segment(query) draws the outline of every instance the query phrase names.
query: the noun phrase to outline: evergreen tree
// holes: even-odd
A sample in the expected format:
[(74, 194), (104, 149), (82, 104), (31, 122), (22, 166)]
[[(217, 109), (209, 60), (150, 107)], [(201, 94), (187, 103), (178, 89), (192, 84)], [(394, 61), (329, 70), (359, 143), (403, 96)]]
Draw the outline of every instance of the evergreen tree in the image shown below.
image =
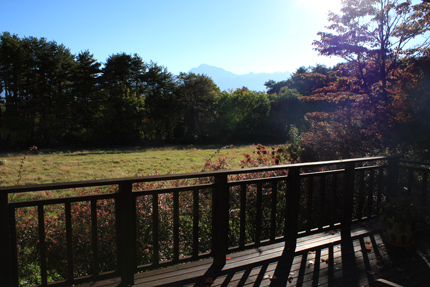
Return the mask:
[(76, 65), (73, 71), (73, 87), (72, 91), (74, 98), (73, 105), (71, 106), (73, 117), (73, 125), (68, 136), (69, 140), (76, 144), (90, 144), (94, 139), (94, 132), (93, 127), (96, 122), (96, 118), (100, 111), (100, 103), (97, 96), (100, 95), (100, 91), (99, 78), (101, 73), (100, 64), (89, 51), (83, 51), (76, 56)]
[(110, 56), (107, 60), (103, 69), (102, 82), (102, 91), (100, 97), (100, 117), (95, 125), (96, 129), (95, 133), (100, 144), (125, 145), (130, 145), (139, 143), (143, 136), (144, 104), (144, 95), (145, 88), (143, 80), (146, 66), (140, 57), (136, 54), (132, 56), (123, 53)]
[(175, 138), (181, 138), (187, 142), (193, 142), (205, 140), (212, 134), (215, 117), (215, 106), (216, 98), (220, 91), (212, 79), (205, 75), (190, 73), (180, 73), (177, 77), (177, 86), (176, 95), (178, 98), (178, 106), (176, 107), (180, 113), (180, 121), (175, 130)]
[(174, 139), (173, 133), (175, 125), (179, 122), (180, 116), (177, 108), (179, 105), (179, 99), (176, 95), (176, 84), (174, 76), (164, 67), (160, 66), (155, 63), (150, 63), (148, 69), (143, 78), (145, 83), (146, 92), (145, 103), (146, 119), (145, 124), (146, 138), (152, 141), (161, 142), (159, 141), (172, 142)]

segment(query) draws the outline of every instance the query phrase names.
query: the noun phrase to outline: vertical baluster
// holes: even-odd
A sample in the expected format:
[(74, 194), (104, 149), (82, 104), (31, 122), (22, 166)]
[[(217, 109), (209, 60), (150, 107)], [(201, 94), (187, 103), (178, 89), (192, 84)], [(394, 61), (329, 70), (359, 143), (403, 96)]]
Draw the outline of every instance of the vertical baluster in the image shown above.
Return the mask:
[(330, 216), (330, 227), (333, 228), (334, 228), (335, 220), (335, 212), (338, 206), (336, 203), (337, 195), (337, 173), (334, 173), (332, 179), (332, 185), (330, 197), (331, 197)]
[(369, 220), (372, 216), (373, 199), (374, 195), (374, 175), (375, 177), (374, 169), (371, 169), (370, 172), (369, 184), (368, 188), (367, 199), (367, 217)]
[(310, 232), (312, 227), (312, 223), (313, 203), (313, 180), (314, 180), (313, 176), (309, 176), (308, 179), (308, 186), (307, 205), (307, 215), (306, 219), (307, 221), (306, 228), (306, 232)]
[(44, 286), (47, 286), (47, 271), (46, 252), (45, 231), (44, 211), (44, 207), (43, 204), (39, 204), (38, 207), (38, 218), (39, 236), (40, 258), (41, 278), (42, 282), (40, 283)]
[(408, 176), (407, 193), (408, 197), (411, 197), (412, 193), (413, 185), (414, 171), (412, 167), (411, 166), (408, 170)]
[(384, 176), (383, 167), (379, 167), (378, 170), (378, 181), (377, 186), (378, 184), (377, 192), (377, 196), (376, 209), (379, 211), (380, 206), (381, 202), (382, 195), (384, 190), (383, 181)]
[(321, 175), (320, 178), (319, 191), (321, 200), (319, 204), (320, 209), (319, 211), (318, 230), (322, 231), (323, 226), (326, 222), (325, 209), (326, 201), (325, 197), (326, 183), (326, 179), (325, 175)]
[(360, 222), (362, 220), (363, 216), (364, 195), (364, 187), (365, 183), (364, 180), (365, 174), (364, 170), (362, 170), (358, 172), (360, 180), (359, 182), (358, 201), (358, 208), (357, 218)]
[(276, 237), (276, 226), (277, 228), (276, 219), (277, 206), (278, 200), (277, 202), (278, 190), (278, 180), (274, 180), (273, 182), (272, 180), (272, 185), (271, 204), (271, 215), (270, 234), (270, 241), (274, 241)]
[(427, 205), (428, 187), (428, 172), (426, 169), (424, 172), (423, 170), (423, 175), (422, 190), (421, 203), (423, 207), (426, 207)]
[(245, 234), (246, 226), (246, 188), (247, 190), (246, 184), (241, 184), (240, 187), (240, 232), (239, 245), (241, 249), (243, 249), (245, 245), (246, 233)]
[(393, 195), (391, 196), (393, 196), (397, 195), (399, 187), (399, 167), (398, 163), (399, 159), (398, 157), (392, 157), (388, 159), (387, 184), (387, 190), (386, 192), (387, 196)]
[(156, 266), (159, 264), (159, 208), (158, 197), (158, 193), (153, 193), (153, 199), (152, 203), (153, 209), (153, 257), (152, 262), (153, 260), (153, 265)]
[(199, 191), (200, 190), (197, 189), (193, 190), (193, 258), (197, 259), (199, 252), (199, 204), (200, 206), (199, 199)]
[(97, 214), (97, 201), (95, 200), (91, 200), (91, 229), (92, 245), (91, 243), (93, 258), (92, 257), (93, 265), (93, 274), (96, 278), (99, 274), (99, 256), (98, 239), (98, 235)]
[(121, 216), (120, 214), (121, 212), (120, 201), (119, 192), (114, 199), (115, 218), (115, 222), (116, 242), (117, 264), (117, 270), (121, 276), (121, 262), (122, 262), (121, 258), (122, 254), (121, 235), (122, 230), (121, 229), (120, 225), (121, 220)]
[(179, 259), (179, 192), (174, 190), (173, 195), (173, 261), (178, 261)]
[(73, 240), (71, 212), (71, 203), (69, 202), (65, 202), (66, 227), (66, 236), (67, 256), (68, 274), (67, 276), (69, 281), (72, 281), (74, 277), (73, 273), (74, 269), (73, 254)]
[(128, 200), (128, 204), (127, 208), (130, 210), (128, 214), (128, 220), (130, 220), (130, 225), (131, 229), (129, 234), (128, 232), (128, 236), (130, 236), (129, 242), (130, 246), (130, 265), (128, 266), (130, 269), (132, 274), (133, 280), (134, 282), (134, 275), (137, 271), (137, 215), (137, 199), (136, 195), (132, 194), (132, 190), (131, 188), (129, 193)]
[(257, 184), (257, 191), (256, 210), (256, 223), (255, 221), (256, 226), (255, 233), (255, 243), (256, 247), (260, 247), (262, 228), (262, 183), (260, 180)]

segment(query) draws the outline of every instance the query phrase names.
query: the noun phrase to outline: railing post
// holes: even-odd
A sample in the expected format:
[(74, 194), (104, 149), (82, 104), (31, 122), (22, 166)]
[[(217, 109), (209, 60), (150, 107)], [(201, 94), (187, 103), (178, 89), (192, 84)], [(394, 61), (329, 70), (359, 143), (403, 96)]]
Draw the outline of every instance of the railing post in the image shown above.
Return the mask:
[(343, 198), (343, 206), (341, 224), (341, 240), (350, 240), (351, 238), (352, 217), (353, 207), (353, 197), (355, 186), (355, 162), (348, 162), (345, 167), (344, 187), (342, 196)]
[(399, 177), (399, 168), (398, 164), (399, 160), (399, 157), (390, 157), (388, 160), (387, 188), (386, 192), (388, 196), (392, 196), (396, 195), (398, 191)]
[[(342, 193), (342, 198), (343, 204), (341, 224), (341, 257), (344, 270), (356, 270), (357, 268), (353, 242), (351, 233), (353, 208), (353, 203), (355, 187), (355, 162), (348, 162), (345, 164), (344, 181), (344, 187)], [(353, 283), (358, 281), (358, 273), (354, 272), (349, 272), (348, 277), (348, 281), (350, 277)], [(344, 271), (344, 275), (348, 273)]]
[(212, 246), (214, 259), (214, 265), (218, 267), (224, 266), (226, 262), (226, 256), (228, 248), (228, 241), (229, 219), (229, 196), (228, 179), (226, 173), (222, 173), (215, 176), (216, 187), (213, 194), (212, 226), (213, 230), (212, 242)]
[(136, 239), (135, 241), (136, 220), (135, 216), (136, 210), (136, 205), (132, 193), (132, 183), (129, 182), (119, 183), (119, 198), (117, 203), (117, 218), (118, 246), (118, 253), (119, 257), (118, 260), (121, 279), (121, 286), (134, 285), (134, 274), (136, 270)]
[(289, 168), (287, 185), (286, 202), (285, 240), (285, 246), (283, 254), (285, 256), (295, 252), (296, 245), (297, 241), (298, 225), (299, 210), (300, 196), (300, 168), (294, 167), (290, 169)]
[(423, 208), (425, 208), (427, 206), (427, 202), (428, 184), (428, 171), (424, 171), (423, 173), (422, 188), (422, 192), (421, 203)]
[(10, 229), (9, 222), (9, 216), (8, 195), (5, 191), (0, 194), (0, 286), (11, 287), (13, 286), (13, 274), (15, 274), (13, 271), (14, 266), (13, 265), (11, 239)]

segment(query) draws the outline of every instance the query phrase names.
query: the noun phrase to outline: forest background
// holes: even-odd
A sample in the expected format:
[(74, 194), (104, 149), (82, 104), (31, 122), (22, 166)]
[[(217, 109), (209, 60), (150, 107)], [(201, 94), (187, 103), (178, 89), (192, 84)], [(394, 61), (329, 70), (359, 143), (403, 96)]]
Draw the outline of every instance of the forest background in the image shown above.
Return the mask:
[(0, 36), (0, 149), (5, 150), (23, 150), (30, 146), (49, 148), (78, 148), (204, 144), (289, 143), (289, 158), (293, 161), (304, 161), (399, 153), (411, 158), (429, 159), (428, 143), (430, 139), (430, 52), (428, 48), (429, 4), (425, 2), (414, 4), (392, 0), (344, 1), (340, 14), (329, 13), (330, 25), (325, 32), (320, 32), (314, 45), (321, 55), (342, 57), (345, 61), (333, 67), (320, 65), (299, 68), (285, 81), (276, 82), (270, 80), (266, 82), (267, 92), (251, 91), (245, 87), (234, 90), (221, 91), (207, 75), (188, 73), (173, 74), (155, 62), (145, 63), (138, 54), (113, 53), (104, 63), (97, 62), (89, 50), (74, 55), (63, 45), (42, 38), (22, 37), (5, 32)]

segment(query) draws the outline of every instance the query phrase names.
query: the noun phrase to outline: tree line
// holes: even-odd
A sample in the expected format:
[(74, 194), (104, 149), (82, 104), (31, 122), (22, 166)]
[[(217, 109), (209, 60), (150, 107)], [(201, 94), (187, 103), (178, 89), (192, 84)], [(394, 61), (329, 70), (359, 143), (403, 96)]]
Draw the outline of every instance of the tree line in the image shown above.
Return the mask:
[(41, 38), (28, 37), (22, 38), (6, 32), (0, 36), (0, 84), (2, 100), (0, 119), (0, 130), (1, 146), (5, 148), (35, 145), (48, 147), (83, 146), (118, 146), (144, 144), (184, 144), (246, 142), (265, 138), (269, 141), (284, 141), (289, 125), (299, 120), (299, 95), (294, 91), (282, 92), (276, 97), (244, 88), (221, 92), (212, 79), (205, 75), (189, 73), (181, 73), (175, 76), (164, 67), (152, 62), (146, 64), (140, 56), (122, 53), (110, 55), (104, 64), (97, 61), (88, 50), (74, 55), (63, 45)]

